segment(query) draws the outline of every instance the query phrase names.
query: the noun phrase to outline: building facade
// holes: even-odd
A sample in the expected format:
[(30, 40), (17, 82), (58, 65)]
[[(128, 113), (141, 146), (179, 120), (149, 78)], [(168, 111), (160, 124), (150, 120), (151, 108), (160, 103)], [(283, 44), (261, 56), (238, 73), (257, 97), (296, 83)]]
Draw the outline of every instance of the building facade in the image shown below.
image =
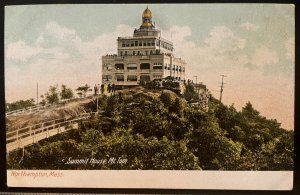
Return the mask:
[(170, 76), (179, 81), (185, 80), (186, 62), (180, 58), (176, 58), (173, 53), (174, 47), (172, 42), (162, 38), (159, 30), (155, 28), (155, 26), (152, 21), (152, 14), (148, 7), (144, 11), (142, 17), (142, 23), (139, 29), (134, 30), (133, 36), (127, 37), (118, 37), (117, 42), (118, 49), (117, 54), (102, 56), (102, 83), (110, 83), (119, 86), (131, 86), (138, 85), (142, 81), (150, 81), (156, 79), (161, 79)]

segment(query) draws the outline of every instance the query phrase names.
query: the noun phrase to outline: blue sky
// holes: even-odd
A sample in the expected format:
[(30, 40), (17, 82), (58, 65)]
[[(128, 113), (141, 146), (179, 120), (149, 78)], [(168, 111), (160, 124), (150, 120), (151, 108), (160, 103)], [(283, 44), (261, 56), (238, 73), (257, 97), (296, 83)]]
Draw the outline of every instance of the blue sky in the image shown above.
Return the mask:
[[(153, 14), (153, 19), (165, 38), (170, 39), (174, 42), (176, 55), (186, 60), (188, 64), (187, 73), (191, 80), (196, 74), (199, 80), (206, 84), (217, 98), (221, 73), (227, 75), (223, 98), (225, 104), (234, 104), (239, 109), (249, 100), (261, 113), (269, 118), (275, 118), (287, 128), (293, 129), (294, 105), (294, 53), (295, 32), (294, 5), (263, 4), (148, 4)], [(12, 6), (5, 7), (5, 84), (6, 100), (10, 102), (16, 100), (36, 97), (36, 83), (39, 83), (40, 94), (45, 93), (50, 85), (59, 84), (66, 84), (74, 89), (80, 85), (87, 84), (92, 86), (101, 82), (101, 56), (108, 53), (116, 53), (116, 40), (118, 36), (127, 36), (132, 35), (134, 29), (140, 26), (142, 13), (147, 5), (142, 4), (136, 5), (46, 5)]]

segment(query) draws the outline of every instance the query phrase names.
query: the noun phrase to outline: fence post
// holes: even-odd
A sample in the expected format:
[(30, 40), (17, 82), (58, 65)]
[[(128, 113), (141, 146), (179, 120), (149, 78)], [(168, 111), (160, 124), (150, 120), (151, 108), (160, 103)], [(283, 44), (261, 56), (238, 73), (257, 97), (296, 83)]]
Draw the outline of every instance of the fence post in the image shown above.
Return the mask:
[(46, 138), (48, 138), (48, 127), (46, 127)]
[(35, 143), (35, 130), (32, 132), (34, 133), (33, 138), (33, 143)]
[(30, 126), (30, 137), (32, 134), (32, 126)]
[(20, 130), (17, 130), (16, 137), (18, 143), (19, 141), (19, 136), (18, 131)]

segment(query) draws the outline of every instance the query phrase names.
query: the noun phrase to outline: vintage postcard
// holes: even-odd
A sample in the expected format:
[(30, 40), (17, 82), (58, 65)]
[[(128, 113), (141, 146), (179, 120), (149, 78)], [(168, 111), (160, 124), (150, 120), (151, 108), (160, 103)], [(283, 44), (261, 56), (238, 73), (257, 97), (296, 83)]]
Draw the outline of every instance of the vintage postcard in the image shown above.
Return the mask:
[(9, 187), (140, 188), (279, 190), (289, 190), (293, 188), (295, 48), (295, 6), (287, 4), (119, 4), (82, 5), (67, 4), (53, 5), (22, 5), (5, 7), (5, 81), (7, 182)]

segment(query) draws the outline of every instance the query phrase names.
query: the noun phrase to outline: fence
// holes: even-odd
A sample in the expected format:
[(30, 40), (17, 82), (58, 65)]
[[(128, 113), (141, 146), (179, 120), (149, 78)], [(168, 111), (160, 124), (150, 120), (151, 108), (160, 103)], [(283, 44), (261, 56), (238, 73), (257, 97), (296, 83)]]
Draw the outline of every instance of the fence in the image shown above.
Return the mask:
[(81, 120), (86, 119), (96, 113), (97, 112), (90, 112), (92, 113), (87, 113), (77, 116), (79, 117), (73, 118), (67, 119), (67, 120), (63, 118), (44, 122), (42, 123), (35, 124), (31, 126), (26, 127), (11, 131), (7, 132), (6, 135), (6, 140), (7, 150), (8, 152), (21, 147), (35, 143), (40, 140), (47, 138), (62, 132), (62, 130), (66, 131), (73, 128), (76, 123)]
[(22, 114), (23, 113), (33, 113), (44, 110), (49, 107), (56, 107), (60, 105), (64, 104), (68, 102), (80, 99), (91, 97), (91, 95), (84, 97), (79, 97), (68, 99), (64, 99), (60, 100), (58, 104), (52, 104), (54, 105), (49, 104), (42, 106), (44, 105), (37, 105), (25, 108), (12, 111), (8, 112), (6, 112), (6, 116)]

